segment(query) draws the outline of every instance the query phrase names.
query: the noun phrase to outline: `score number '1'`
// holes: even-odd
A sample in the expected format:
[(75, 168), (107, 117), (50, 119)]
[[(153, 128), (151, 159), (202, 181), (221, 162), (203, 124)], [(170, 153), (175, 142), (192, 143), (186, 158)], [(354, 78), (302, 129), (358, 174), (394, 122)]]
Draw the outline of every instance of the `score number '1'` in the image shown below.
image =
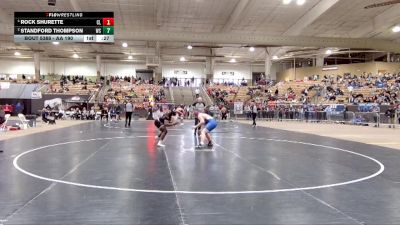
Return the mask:
[(114, 26), (114, 18), (103, 18), (102, 25), (105, 26)]

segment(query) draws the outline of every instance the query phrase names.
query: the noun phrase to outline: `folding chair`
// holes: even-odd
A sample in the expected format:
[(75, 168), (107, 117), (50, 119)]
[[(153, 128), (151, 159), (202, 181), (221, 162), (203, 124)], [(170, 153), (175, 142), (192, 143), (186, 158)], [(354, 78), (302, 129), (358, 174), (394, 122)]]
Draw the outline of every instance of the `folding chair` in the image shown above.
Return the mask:
[(5, 117), (5, 121), (1, 124), (0, 125), (0, 130), (6, 130), (7, 128), (7, 123), (9, 119), (11, 116), (10, 114), (6, 114)]
[(25, 115), (24, 115), (20, 113), (21, 114), (18, 114), (19, 119), (22, 124), (24, 129), (26, 129), (30, 127), (29, 124), (30, 121), (26, 119)]

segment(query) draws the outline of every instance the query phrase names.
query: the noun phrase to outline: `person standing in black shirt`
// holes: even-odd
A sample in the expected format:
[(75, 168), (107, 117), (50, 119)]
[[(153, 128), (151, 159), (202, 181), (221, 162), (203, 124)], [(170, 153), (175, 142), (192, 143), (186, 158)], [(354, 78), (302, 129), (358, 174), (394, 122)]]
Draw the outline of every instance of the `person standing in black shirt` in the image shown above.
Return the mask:
[(396, 110), (393, 104), (391, 104), (391, 106), (385, 113), (386, 116), (388, 117), (390, 125), (389, 124), (389, 128), (395, 128), (395, 122), (396, 124), (395, 118)]
[(258, 110), (256, 105), (255, 102), (252, 102), (250, 109), (251, 109), (251, 113), (253, 121), (253, 122), (252, 126), (255, 127), (256, 125), (256, 121)]

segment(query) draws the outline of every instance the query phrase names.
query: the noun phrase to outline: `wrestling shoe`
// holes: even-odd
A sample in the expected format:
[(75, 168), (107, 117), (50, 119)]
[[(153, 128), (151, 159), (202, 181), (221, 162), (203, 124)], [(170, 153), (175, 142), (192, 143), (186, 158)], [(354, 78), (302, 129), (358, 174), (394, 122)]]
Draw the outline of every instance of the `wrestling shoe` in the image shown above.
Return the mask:
[(159, 147), (165, 147), (165, 145), (161, 142), (163, 141), (159, 141), (157, 145)]
[(200, 144), (195, 147), (196, 149), (200, 149), (204, 148), (204, 145)]

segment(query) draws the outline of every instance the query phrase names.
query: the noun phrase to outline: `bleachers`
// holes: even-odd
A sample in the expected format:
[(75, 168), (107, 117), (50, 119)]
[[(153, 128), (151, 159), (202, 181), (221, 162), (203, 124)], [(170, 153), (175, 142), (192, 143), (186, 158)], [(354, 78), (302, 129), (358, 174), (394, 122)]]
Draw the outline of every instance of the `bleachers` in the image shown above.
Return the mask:
[(171, 87), (174, 98), (174, 102), (177, 104), (192, 105), (195, 100), (195, 95), (193, 90), (189, 87), (182, 87), (176, 86), (178, 87)]
[[(251, 86), (239, 87), (237, 97), (236, 95), (236, 100), (245, 102), (252, 99), (256, 99), (260, 101), (268, 100), (272, 96), (282, 101), (286, 100), (287, 97), (291, 101), (297, 102), (301, 100), (302, 93), (305, 89), (309, 89), (310, 87), (322, 85), (320, 82), (281, 82), (272, 87), (268, 86)], [(308, 92), (308, 98), (313, 98), (317, 93), (312, 90)], [(252, 97), (249, 93), (250, 90), (252, 90)], [(289, 98), (289, 92), (293, 99)], [(275, 94), (278, 89), (278, 95)]]
[(234, 100), (241, 101), (247, 101), (251, 98), (248, 94), (247, 96), (248, 88), (247, 86), (243, 86), (245, 87), (240, 87), (239, 86), (238, 91)]
[[(317, 81), (310, 81), (298, 82), (293, 81), (289, 82), (285, 82), (277, 85), (278, 86), (278, 90), (280, 95), (285, 95), (289, 88), (290, 89), (294, 92), (296, 96), (296, 100), (299, 100), (301, 97), (303, 89), (304, 90), (314, 86), (322, 86), (322, 83)], [(276, 89), (277, 88), (274, 89), (273, 87), (273, 93)], [(310, 96), (311, 95), (313, 93), (309, 93)]]
[[(305, 89), (309, 89), (307, 97), (310, 99), (315, 99), (314, 103), (327, 103), (331, 104), (344, 103), (348, 103), (352, 96), (356, 96), (363, 97), (360, 100), (373, 98), (378, 95), (383, 91), (387, 92), (388, 88), (378, 88), (373, 85), (366, 85), (360, 88), (355, 88), (350, 92), (348, 89), (348, 84), (344, 82), (340, 83), (334, 83), (331, 87), (336, 91), (337, 88), (344, 93), (340, 95), (335, 94), (334, 100), (327, 99), (325, 94), (328, 92), (325, 90), (327, 87), (323, 81), (290, 81), (288, 82), (281, 82), (272, 87), (268, 87), (268, 92), (274, 95), (275, 91), (278, 90), (278, 99), (285, 101), (285, 95), (291, 90), (296, 95), (295, 102), (299, 102), (302, 98), (303, 94), (302, 93)], [(240, 98), (245, 98), (246, 94), (248, 96), (242, 88), (246, 88), (242, 86), (239, 90), (239, 94)], [(257, 99), (264, 100), (268, 98), (264, 92), (260, 95), (256, 95)], [(395, 80), (393, 79), (387, 81), (387, 86), (395, 85)]]
[(245, 99), (247, 98), (246, 93), (247, 95), (247, 87), (226, 86), (224, 85), (212, 85), (214, 86), (210, 86), (206, 89), (209, 95), (213, 92), (226, 93), (224, 100), (227, 102), (234, 102), (237, 98)]
[[(113, 101), (121, 103), (128, 97), (134, 103), (137, 108), (142, 108), (146, 107), (149, 101), (149, 97), (151, 96), (155, 97), (160, 91), (164, 87), (160, 86), (151, 84), (141, 84), (137, 85), (126, 81), (111, 82), (111, 88), (108, 92), (104, 98), (104, 101), (107, 102)], [(166, 99), (160, 99), (161, 102), (166, 101)]]
[(86, 84), (88, 85), (80, 84), (64, 84), (62, 88), (59, 82), (53, 82), (53, 83), (49, 85), (47, 93), (52, 94), (52, 93), (71, 95), (88, 95), (94, 92), (95, 92), (99, 91), (99, 87), (95, 84)]

